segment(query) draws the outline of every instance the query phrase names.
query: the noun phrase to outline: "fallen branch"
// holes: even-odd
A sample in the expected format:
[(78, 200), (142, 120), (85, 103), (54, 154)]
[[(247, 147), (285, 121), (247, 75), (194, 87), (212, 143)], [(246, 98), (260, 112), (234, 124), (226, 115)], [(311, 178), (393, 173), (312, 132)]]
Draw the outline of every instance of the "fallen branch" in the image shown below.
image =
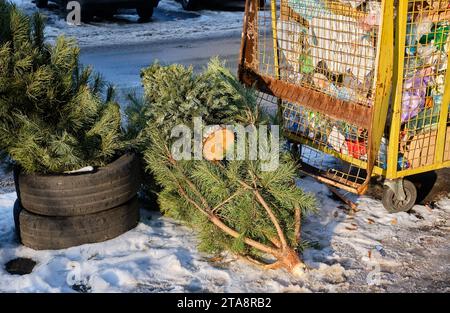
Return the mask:
[(358, 205), (347, 198), (341, 194), (339, 192), (336, 188), (329, 186), (328, 185), (329, 190), (340, 199), (343, 203), (347, 205), (354, 211), (358, 211)]
[[(280, 238), (283, 238), (285, 244), (275, 239), (270, 240), (276, 247), (271, 247), (246, 237), (242, 238), (244, 243), (262, 252), (270, 254), (277, 259), (277, 262), (263, 266), (267, 269), (273, 269), (283, 267), (295, 275), (301, 275), (303, 272), (305, 267), (303, 263), (296, 252), (288, 246), (284, 235), (274, 215), (273, 214), (273, 219), (278, 225), (281, 234)], [(212, 223), (227, 234), (235, 238), (240, 238), (240, 233), (226, 225), (212, 210), (209, 206), (203, 207), (190, 197), (179, 183), (179, 193), (183, 197), (203, 214), (207, 216)], [(259, 201), (268, 212), (269, 215), (273, 213), (258, 191), (253, 190)], [(188, 187), (195, 187), (195, 185), (186, 177), (184, 177), (185, 183), (189, 180)], [(207, 203), (206, 199), (202, 195), (201, 199), (201, 203)]]

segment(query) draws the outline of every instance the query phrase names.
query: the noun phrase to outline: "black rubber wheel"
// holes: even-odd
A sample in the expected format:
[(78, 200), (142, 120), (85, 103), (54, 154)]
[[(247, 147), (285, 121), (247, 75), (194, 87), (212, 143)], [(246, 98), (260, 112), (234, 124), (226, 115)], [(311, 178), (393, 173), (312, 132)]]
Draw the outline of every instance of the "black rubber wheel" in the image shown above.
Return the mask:
[(101, 17), (102, 18), (109, 19), (113, 18), (113, 17), (117, 12), (117, 10), (113, 8), (109, 8), (111, 9), (106, 9), (99, 11), (98, 10), (97, 16)]
[(184, 10), (193, 11), (198, 9), (198, 0), (181, 0), (181, 3)]
[(41, 8), (46, 8), (48, 5), (48, 0), (35, 0), (36, 7)]
[(383, 192), (382, 203), (386, 210), (391, 213), (406, 212), (408, 211), (415, 205), (417, 197), (417, 190), (414, 184), (408, 180), (403, 180), (403, 187), (406, 195), (406, 199), (402, 201), (398, 200), (395, 194), (389, 187), (385, 186)]
[(264, 8), (265, 6), (266, 1), (264, 0), (260, 0), (259, 2), (259, 6), (260, 8)]
[(17, 199), (15, 205), (20, 206), (19, 223), (20, 236), (22, 244), (36, 250), (52, 250), (63, 249), (84, 244), (101, 242), (112, 239), (136, 227), (139, 221), (139, 204), (137, 197), (122, 205), (112, 209), (93, 214), (71, 217), (52, 217), (36, 215), (22, 208)]
[(82, 7), (81, 10), (81, 21), (84, 23), (88, 23), (92, 21), (94, 17), (94, 12), (90, 9), (86, 7)]
[(22, 206), (27, 210), (38, 215), (53, 216), (75, 216), (89, 214), (107, 210), (118, 206), (133, 198), (137, 193), (140, 187), (141, 181), (141, 163), (139, 158), (133, 154), (125, 154), (114, 162), (91, 173), (67, 175), (29, 175), (19, 174), (18, 182), (20, 199)]
[(149, 1), (146, 1), (146, 2), (140, 5), (136, 8), (137, 13), (140, 19), (140, 22), (147, 22), (150, 20), (153, 15), (154, 9), (153, 3)]

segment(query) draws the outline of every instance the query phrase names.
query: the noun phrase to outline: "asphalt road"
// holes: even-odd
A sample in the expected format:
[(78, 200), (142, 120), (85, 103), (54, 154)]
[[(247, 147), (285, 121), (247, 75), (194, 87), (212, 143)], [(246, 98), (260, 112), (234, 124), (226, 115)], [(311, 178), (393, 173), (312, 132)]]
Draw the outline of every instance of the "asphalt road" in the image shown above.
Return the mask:
[(157, 60), (162, 63), (170, 64), (175, 63), (179, 63), (185, 65), (193, 65), (197, 71), (207, 64), (209, 59), (214, 56), (218, 56), (226, 62), (233, 72), (236, 72), (237, 68), (240, 45), (240, 36), (234, 37), (224, 37), (185, 41), (180, 39), (169, 41), (146, 43), (131, 45), (87, 47), (81, 49), (81, 62), (86, 65), (92, 65), (96, 71), (100, 72), (106, 80), (114, 84), (123, 90), (135, 87), (140, 86), (140, 71)]

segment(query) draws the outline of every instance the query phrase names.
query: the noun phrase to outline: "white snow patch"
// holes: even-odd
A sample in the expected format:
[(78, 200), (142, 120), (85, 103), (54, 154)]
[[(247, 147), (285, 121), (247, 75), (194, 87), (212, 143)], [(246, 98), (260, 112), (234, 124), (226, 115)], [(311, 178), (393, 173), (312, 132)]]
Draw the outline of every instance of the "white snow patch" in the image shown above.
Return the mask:
[[(74, 292), (75, 286), (85, 286), (89, 292), (131, 292), (135, 291), (156, 292), (197, 292), (201, 291), (214, 292), (276, 292), (282, 290), (287, 286), (295, 286), (295, 280), (283, 271), (264, 272), (254, 266), (227, 256), (219, 263), (208, 262), (209, 256), (197, 252), (195, 234), (189, 229), (171, 220), (143, 210), (140, 224), (133, 230), (115, 239), (102, 243), (85, 245), (57, 251), (36, 251), (19, 244), (15, 236), (12, 209), (16, 197), (16, 193), (0, 194), (0, 292)], [(4, 270), (4, 263), (19, 257), (31, 258), (38, 263), (31, 274), (23, 276), (11, 275)]]
[[(168, 218), (143, 210), (141, 221), (135, 229), (115, 239), (102, 243), (85, 245), (57, 251), (34, 251), (16, 242), (12, 209), (16, 197), (15, 193), (0, 194), (0, 292), (75, 292), (76, 286), (84, 286), (87, 292), (287, 292), (317, 292), (385, 290), (375, 288), (396, 288), (395, 280), (404, 276), (406, 272), (420, 270), (414, 258), (421, 253), (445, 257), (445, 237), (418, 234), (420, 227), (437, 225), (440, 220), (448, 217), (450, 202), (447, 198), (438, 204), (441, 209), (430, 210), (422, 206), (415, 206), (414, 211), (424, 217), (419, 219), (415, 215), (405, 213), (391, 214), (386, 212), (380, 202), (367, 197), (355, 197), (360, 210), (353, 215), (341, 212), (340, 203), (331, 198), (327, 187), (310, 178), (305, 178), (298, 182), (306, 191), (315, 193), (319, 201), (320, 213), (306, 217), (303, 229), (303, 238), (311, 243), (302, 255), (308, 268), (302, 277), (295, 277), (283, 270), (267, 271), (227, 254), (221, 260), (212, 261), (209, 256), (198, 252), (196, 247), (197, 241), (193, 231)], [(4, 269), (4, 264), (17, 257), (31, 258), (38, 263), (33, 272), (26, 276), (10, 275)], [(443, 270), (446, 274), (449, 262), (439, 265), (436, 271)], [(426, 267), (433, 258), (423, 260)], [(378, 282), (376, 286), (368, 284), (372, 281)], [(416, 232), (414, 238), (408, 231)], [(420, 248), (425, 244), (428, 248)]]

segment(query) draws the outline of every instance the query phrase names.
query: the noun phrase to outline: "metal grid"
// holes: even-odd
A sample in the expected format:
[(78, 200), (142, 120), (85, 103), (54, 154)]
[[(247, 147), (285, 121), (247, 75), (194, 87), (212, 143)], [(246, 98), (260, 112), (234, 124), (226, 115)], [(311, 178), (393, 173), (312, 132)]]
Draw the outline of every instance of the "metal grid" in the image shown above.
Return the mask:
[[(367, 107), (373, 106), (374, 94), (374, 75), (376, 68), (378, 35), (380, 24), (381, 1), (350, 1), (328, 0), (317, 1), (311, 0), (278, 0), (276, 12), (270, 9), (270, 1), (266, 1), (266, 9), (261, 12), (258, 17), (258, 50), (259, 72), (286, 82), (324, 93), (341, 100), (354, 102)], [(271, 33), (275, 23), (277, 30), (276, 34)]]
[[(450, 47), (450, 0), (408, 0), (408, 6), (404, 60), (404, 67), (403, 78), (401, 82), (403, 88), (401, 98), (401, 122), (398, 144), (398, 171), (414, 170), (424, 167), (428, 167), (435, 164), (438, 141), (438, 127), (449, 127), (448, 116), (441, 116), (443, 106), (449, 106), (443, 102), (448, 61), (448, 54)], [(441, 136), (447, 136), (444, 156), (444, 160), (449, 160), (450, 151), (448, 133), (445, 128)], [(440, 119), (447, 119), (446, 123), (440, 125)]]
[(312, 172), (325, 178), (356, 189), (366, 181), (367, 172), (360, 166), (356, 166), (349, 162), (344, 161), (345, 159), (349, 161), (358, 160), (365, 162), (367, 161), (367, 145), (368, 139), (367, 130), (354, 126), (342, 121), (334, 120), (323, 114), (308, 109), (299, 105), (282, 101), (285, 134), (296, 144), (301, 143), (298, 147), (300, 158), (307, 171)]
[(309, 111), (305, 108), (299, 105), (287, 102), (262, 92), (258, 92), (258, 104), (267, 112), (274, 114), (281, 103), (281, 107), (283, 111), (283, 125), (285, 133), (291, 140), (289, 148), (295, 153), (302, 165), (304, 170), (320, 179), (323, 178), (340, 183), (353, 189), (356, 189), (364, 183), (367, 175), (366, 171), (360, 166), (356, 166), (343, 160), (341, 154), (323, 143), (327, 141), (327, 136), (338, 128), (346, 128), (349, 135), (349, 139), (359, 139), (354, 142), (361, 142), (361, 144), (355, 146), (349, 153), (355, 157), (365, 159), (366, 155), (366, 146), (362, 143), (367, 141), (367, 132), (355, 128), (351, 129), (345, 122), (337, 122), (318, 112)]

